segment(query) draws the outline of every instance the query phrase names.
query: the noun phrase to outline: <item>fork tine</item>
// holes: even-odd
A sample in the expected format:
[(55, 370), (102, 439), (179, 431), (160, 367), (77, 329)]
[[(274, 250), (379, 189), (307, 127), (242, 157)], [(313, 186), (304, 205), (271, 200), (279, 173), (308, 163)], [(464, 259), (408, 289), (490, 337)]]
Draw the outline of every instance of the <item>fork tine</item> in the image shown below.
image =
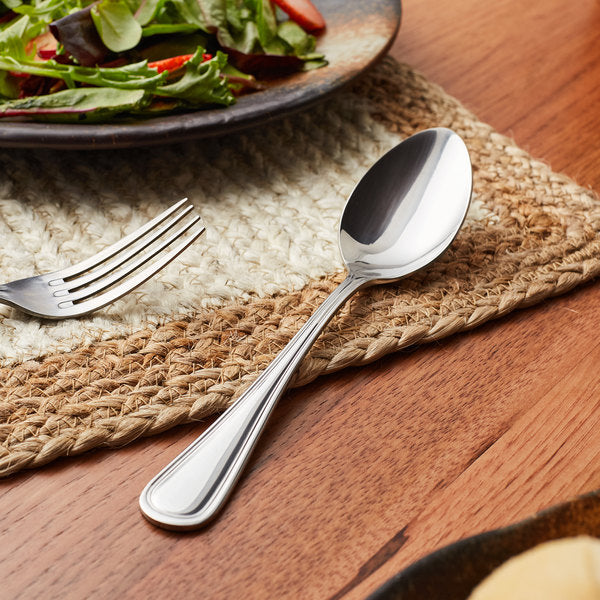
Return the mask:
[(181, 212), (169, 220), (163, 225), (147, 232), (150, 234), (131, 243), (121, 251), (116, 253), (111, 259), (106, 259), (98, 265), (99, 267), (87, 272), (79, 277), (72, 277), (65, 281), (64, 278), (55, 284), (57, 290), (75, 290), (91, 283), (112, 272), (159, 239), (168, 231), (171, 229), (193, 210), (193, 206), (189, 205)]
[(49, 285), (56, 285), (62, 283), (61, 279), (76, 276), (85, 271), (87, 271), (109, 259), (122, 250), (134, 243), (155, 227), (164, 221), (186, 203), (188, 199), (184, 198), (144, 225), (123, 238), (114, 244), (106, 248), (93, 256), (67, 268), (59, 270), (50, 274), (53, 278), (48, 280)]
[(204, 227), (199, 217), (195, 223), (199, 223), (199, 227), (177, 245), (158, 259), (150, 264), (144, 269), (136, 273), (131, 277), (104, 293), (80, 303), (74, 304), (67, 299), (59, 304), (59, 308), (63, 309), (66, 317), (76, 317), (98, 309), (111, 303), (123, 296), (149, 279), (175, 258), (197, 239), (204, 231)]
[[(201, 222), (201, 216), (195, 216), (190, 222), (185, 224), (176, 231), (172, 232), (169, 236), (158, 244), (147, 253), (139, 255), (136, 259), (131, 261), (125, 266), (110, 273), (105, 277), (86, 287), (80, 287), (79, 290), (71, 293), (64, 289), (58, 290), (53, 294), (62, 305), (60, 297), (64, 297), (64, 301), (74, 302), (94, 295), (111, 286), (135, 271), (157, 255), (168, 246), (193, 227), (196, 223)], [(202, 231), (204, 231), (204, 227), (202, 224)]]

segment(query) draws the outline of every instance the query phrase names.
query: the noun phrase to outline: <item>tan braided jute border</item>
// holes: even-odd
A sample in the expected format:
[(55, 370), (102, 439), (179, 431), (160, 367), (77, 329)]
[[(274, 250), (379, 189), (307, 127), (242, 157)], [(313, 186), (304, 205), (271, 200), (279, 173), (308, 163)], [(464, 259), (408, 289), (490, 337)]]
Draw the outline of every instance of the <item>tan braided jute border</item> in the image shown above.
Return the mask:
[[(432, 125), (454, 128), (467, 142), (474, 167), (474, 194), (490, 212), (490, 219), (472, 222), (462, 230), (449, 252), (429, 268), (398, 284), (377, 287), (357, 294), (330, 324), (298, 372), (294, 385), (302, 385), (325, 373), (367, 363), (404, 347), (448, 336), (565, 291), (597, 275), (600, 268), (600, 202), (596, 196), (532, 158), (510, 141), (479, 121), (457, 101), (405, 65), (387, 59), (355, 86), (355, 92), (378, 102), (378, 120), (404, 136)], [(0, 369), (0, 474), (5, 475), (99, 446), (121, 446), (141, 436), (155, 434), (181, 423), (197, 420), (226, 408), (257, 377), (343, 276), (337, 275), (312, 283), (299, 292), (238, 303), (117, 339), (78, 348), (71, 352)]]

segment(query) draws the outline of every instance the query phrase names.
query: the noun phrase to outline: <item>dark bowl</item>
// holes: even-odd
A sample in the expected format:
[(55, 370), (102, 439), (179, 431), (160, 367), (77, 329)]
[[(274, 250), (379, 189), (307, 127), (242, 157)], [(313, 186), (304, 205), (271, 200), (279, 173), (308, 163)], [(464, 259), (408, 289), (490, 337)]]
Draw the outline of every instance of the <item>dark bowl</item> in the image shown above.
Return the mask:
[(600, 536), (600, 492), (593, 492), (546, 510), (517, 524), (464, 539), (434, 552), (413, 564), (390, 579), (370, 596), (368, 600), (465, 600), (476, 586), (495, 569), (510, 558), (546, 541), (579, 535)]

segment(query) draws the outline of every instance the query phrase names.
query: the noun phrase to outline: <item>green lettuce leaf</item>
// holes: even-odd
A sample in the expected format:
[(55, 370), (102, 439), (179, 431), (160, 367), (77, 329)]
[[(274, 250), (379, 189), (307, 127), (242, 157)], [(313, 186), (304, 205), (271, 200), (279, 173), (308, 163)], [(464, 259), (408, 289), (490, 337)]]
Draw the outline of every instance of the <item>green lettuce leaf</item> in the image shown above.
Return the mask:
[(176, 33), (187, 34), (192, 33), (198, 30), (198, 26), (184, 23), (158, 23), (145, 26), (142, 30), (142, 37), (148, 37), (157, 35), (176, 34)]
[(142, 26), (146, 25), (155, 18), (155, 17), (164, 4), (166, 0), (142, 0), (138, 8), (135, 12), (134, 15), (136, 19)]
[(305, 56), (314, 52), (316, 45), (316, 41), (314, 36), (307, 34), (301, 27), (291, 20), (281, 22), (277, 29), (277, 35), (282, 40), (290, 47), (297, 56)]
[(54, 121), (59, 114), (64, 121), (86, 119), (103, 120), (115, 114), (143, 109), (150, 102), (144, 90), (120, 90), (112, 88), (99, 88), (87, 87), (60, 91), (53, 94), (32, 97), (0, 103), (0, 117), (10, 117), (27, 115), (42, 118), (52, 117)]
[(200, 9), (206, 27), (206, 31), (212, 33), (227, 26), (227, 4), (226, 0), (196, 0)]
[(77, 10), (81, 7), (80, 3), (75, 0), (36, 0), (33, 2), (22, 2), (19, 0), (8, 0), (15, 5), (11, 8), (16, 13), (29, 16), (45, 25), (55, 19), (60, 18), (73, 11)]
[(260, 42), (263, 48), (267, 48), (277, 35), (277, 20), (272, 6), (270, 0), (254, 0), (255, 4), (255, 21), (257, 26), (258, 36)]
[(19, 88), (17, 82), (14, 80), (17, 79), (12, 77), (5, 71), (0, 71), (0, 97), (9, 99), (13, 98), (17, 98), (19, 94)]
[(19, 58), (25, 57), (25, 47), (24, 40), (30, 39), (31, 21), (30, 16), (24, 15), (13, 21), (0, 32), (0, 52), (14, 54)]
[(2, 4), (7, 8), (11, 10), (13, 10), (18, 7), (21, 3), (21, 1), (19, 0), (2, 0)]
[(156, 10), (152, 17), (148, 20), (148, 15), (143, 12), (136, 13), (136, 19), (144, 21), (142, 32), (143, 37), (147, 37), (160, 34), (160, 35), (180, 33), (187, 34), (197, 31), (207, 32), (208, 28), (205, 22), (197, 0), (165, 0), (155, 5)]
[(105, 46), (110, 50), (114, 52), (123, 52), (131, 49), (137, 46), (141, 39), (142, 35), (142, 30), (141, 26), (135, 18), (126, 2), (122, 0), (102, 0), (93, 6), (91, 12), (92, 19), (100, 37)]
[[(226, 51), (235, 51), (247, 56), (239, 57), (233, 53), (229, 61), (240, 62), (237, 66), (243, 70), (250, 65), (256, 66), (256, 73), (264, 76), (276, 61), (271, 57), (298, 57), (304, 64), (300, 68), (308, 69), (326, 65), (323, 55), (315, 53), (316, 41), (315, 37), (307, 33), (293, 21), (288, 20), (278, 23), (276, 13), (270, 0), (202, 0), (206, 2), (216, 1), (220, 6), (224, 1), (226, 9), (226, 22), (220, 21), (216, 32), (217, 40)], [(298, 70), (299, 61), (280, 61), (282, 66), (289, 65), (294, 70)], [(277, 69), (275, 75), (281, 75), (285, 68)], [(265, 55), (264, 65), (260, 61), (260, 55)]]
[[(279, 14), (270, 0), (0, 0), (21, 16), (0, 25), (0, 116), (23, 114), (46, 119), (99, 121), (121, 112), (139, 115), (151, 114), (157, 111), (187, 109), (204, 105), (229, 105), (235, 103), (235, 95), (260, 86), (250, 74), (266, 78), (326, 65), (323, 55), (315, 51), (316, 39), (290, 20), (278, 22)], [(59, 42), (57, 60), (40, 61), (27, 44), (49, 28)], [(90, 48), (89, 40), (73, 17), (82, 13), (87, 15), (86, 27), (104, 53), (89, 61), (74, 51), (71, 43), (76, 39), (85, 50)], [(68, 89), (46, 95), (15, 99), (28, 90), (51, 89), (52, 82), (18, 79), (13, 73), (64, 81)], [(183, 54), (194, 54), (182, 69), (172, 73), (148, 67), (148, 62)], [(67, 20), (76, 24), (69, 29), (61, 29), (64, 39), (56, 36), (57, 24)], [(115, 60), (128, 62), (123, 66), (97, 67), (105, 61), (120, 65)], [(211, 60), (203, 60), (204, 51), (215, 55)]]

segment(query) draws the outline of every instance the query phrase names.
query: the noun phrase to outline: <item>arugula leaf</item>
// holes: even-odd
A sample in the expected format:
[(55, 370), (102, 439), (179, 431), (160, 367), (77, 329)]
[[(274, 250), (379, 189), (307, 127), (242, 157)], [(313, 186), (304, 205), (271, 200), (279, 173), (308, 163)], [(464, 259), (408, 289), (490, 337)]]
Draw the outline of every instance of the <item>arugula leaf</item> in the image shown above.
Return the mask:
[(227, 56), (221, 52), (217, 52), (216, 56), (207, 61), (203, 59), (203, 52), (200, 48), (186, 64), (183, 76), (177, 81), (167, 85), (159, 86), (156, 90), (157, 95), (182, 99), (192, 105), (211, 104), (230, 105), (234, 103), (235, 99), (229, 88), (226, 79), (221, 74), (227, 63)]
[(254, 76), (246, 74), (232, 66), (229, 62), (223, 69), (223, 73), (227, 80), (228, 85), (234, 94), (241, 93), (246, 90), (256, 90), (263, 89), (263, 85), (256, 80)]
[(147, 67), (147, 60), (117, 68), (95, 68), (61, 64), (51, 60), (40, 62), (28, 60), (18, 60), (0, 54), (0, 70), (11, 71), (51, 78), (61, 79), (71, 88), (75, 87), (75, 82), (102, 87), (111, 87), (130, 90), (137, 89), (152, 90), (165, 80), (168, 74), (164, 73), (159, 74), (156, 70)]
[(102, 0), (92, 6), (91, 12), (91, 16), (97, 31), (105, 46), (110, 50), (114, 52), (121, 52), (132, 49), (140, 42), (142, 35), (142, 30), (141, 26), (135, 18), (126, 2), (122, 0)]

